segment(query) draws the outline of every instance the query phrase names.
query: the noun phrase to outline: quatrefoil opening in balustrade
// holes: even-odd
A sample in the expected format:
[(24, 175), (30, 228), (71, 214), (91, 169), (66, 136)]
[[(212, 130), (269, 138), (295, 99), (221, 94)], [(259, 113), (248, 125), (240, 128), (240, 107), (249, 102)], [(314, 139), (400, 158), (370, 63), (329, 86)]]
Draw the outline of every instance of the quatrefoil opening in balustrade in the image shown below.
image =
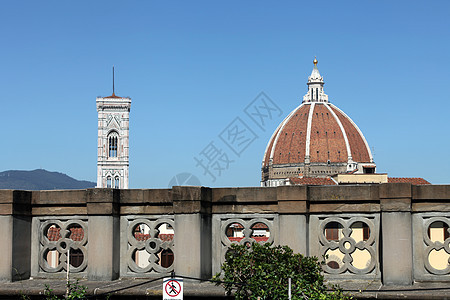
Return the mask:
[(450, 241), (449, 220), (442, 218), (430, 218), (425, 224), (426, 232), (424, 235), (424, 241), (427, 246), (425, 252), (425, 268), (431, 273), (437, 275), (443, 275), (450, 274)]
[(375, 266), (375, 251), (372, 246), (375, 239), (372, 233), (373, 224), (370, 220), (363, 218), (354, 218), (347, 220), (335, 217), (326, 219), (321, 223), (321, 227), (319, 239), (323, 247), (321, 247), (321, 255), (324, 255), (325, 259), (324, 271), (331, 274), (339, 274), (348, 271), (351, 273), (364, 274), (372, 271)]
[(229, 247), (233, 244), (245, 245), (246, 247), (250, 248), (254, 242), (263, 243), (268, 243), (272, 244), (274, 242), (273, 229), (273, 220), (265, 218), (244, 219), (238, 218), (231, 219), (222, 220), (221, 227), (221, 248), (222, 246), (221, 255), (221, 262), (224, 263), (226, 254), (230, 251)]
[(226, 228), (226, 236), (230, 242), (237, 242), (239, 243), (244, 237), (244, 227), (242, 224), (235, 222), (236, 223), (229, 224)]
[(138, 273), (145, 273), (153, 271), (158, 272), (167, 272), (173, 270), (174, 256), (174, 235), (173, 220), (164, 220), (152, 221), (144, 219), (140, 219), (132, 222), (129, 226), (130, 231), (128, 240), (129, 244), (128, 254), (130, 258), (128, 262), (128, 266), (131, 271)]
[(87, 234), (85, 234), (86, 225), (84, 222), (77, 220), (73, 220), (65, 222), (57, 220), (43, 222), (41, 226), (40, 241), (41, 247), (40, 251), (39, 264), (41, 268), (44, 272), (55, 273), (67, 269), (67, 260), (69, 261), (70, 271), (74, 273), (83, 271), (87, 265), (87, 250), (86, 246), (87, 242)]
[(266, 220), (260, 219), (253, 219), (248, 221), (242, 220), (229, 220), (225, 222), (222, 226), (224, 229), (224, 235), (222, 239), (223, 243), (228, 246), (232, 243), (236, 243), (243, 244), (250, 246), (253, 242), (257, 242), (261, 243), (266, 242), (272, 242), (273, 238), (271, 235), (270, 223)]

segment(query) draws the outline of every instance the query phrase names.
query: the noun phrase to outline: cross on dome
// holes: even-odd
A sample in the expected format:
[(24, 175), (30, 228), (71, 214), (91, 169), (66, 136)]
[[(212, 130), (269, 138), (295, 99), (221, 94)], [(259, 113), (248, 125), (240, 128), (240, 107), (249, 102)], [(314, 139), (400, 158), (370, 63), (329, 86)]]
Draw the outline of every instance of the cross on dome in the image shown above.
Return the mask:
[(328, 97), (329, 96), (324, 93), (323, 88), (324, 83), (323, 78), (320, 74), (320, 73), (317, 67), (318, 61), (316, 57), (315, 58), (313, 62), (314, 66), (314, 67), (311, 74), (308, 78), (308, 82), (307, 83), (308, 87), (308, 91), (307, 93), (303, 98), (303, 102), (328, 102)]

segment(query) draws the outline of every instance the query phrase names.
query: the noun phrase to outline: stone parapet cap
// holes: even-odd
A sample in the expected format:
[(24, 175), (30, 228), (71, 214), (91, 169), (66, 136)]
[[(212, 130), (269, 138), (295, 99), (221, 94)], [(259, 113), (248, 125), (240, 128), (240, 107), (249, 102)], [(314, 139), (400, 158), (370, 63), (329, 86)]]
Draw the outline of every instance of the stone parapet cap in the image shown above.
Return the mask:
[(275, 213), (278, 211), (277, 192), (277, 188), (273, 187), (245, 187), (239, 188), (216, 188), (212, 189), (212, 197), (213, 213)]
[(302, 200), (304, 201), (308, 200), (308, 186), (302, 185), (304, 186), (281, 186), (277, 187), (277, 200), (280, 201), (298, 200)]
[(30, 191), (8, 190), (0, 190), (0, 215), (31, 215), (31, 202), (32, 194)]
[(87, 199), (87, 190), (44, 190), (40, 191), (32, 191), (32, 205), (62, 205), (77, 204), (81, 204), (86, 205)]
[(12, 204), (14, 200), (13, 195), (14, 190), (0, 190), (0, 204)]
[(199, 186), (173, 186), (172, 189), (172, 198), (174, 201), (181, 200), (203, 200), (204, 192), (205, 190), (210, 188)]
[(87, 215), (114, 215), (119, 214), (120, 209), (119, 208), (120, 190), (116, 189), (100, 188), (96, 188), (92, 189), (87, 189)]
[(450, 185), (412, 185), (412, 211), (415, 212), (450, 212)]
[(151, 205), (159, 205), (164, 204), (172, 206), (172, 189), (124, 189), (120, 191), (120, 203), (125, 205), (136, 204), (140, 205), (144, 204)]
[(412, 185), (412, 197), (414, 201), (420, 200), (421, 201), (445, 200), (446, 200), (450, 203), (450, 185)]
[(120, 191), (119, 189), (103, 188), (93, 188), (87, 190), (87, 203), (110, 203), (119, 202)]
[(412, 205), (412, 212), (422, 213), (423, 212), (450, 212), (450, 201), (435, 201), (431, 202), (427, 201), (428, 202), (413, 202)]
[(174, 214), (183, 214), (204, 213), (211, 214), (211, 195), (212, 193), (210, 188), (203, 187), (189, 186), (175, 186), (172, 188), (173, 210)]
[(308, 212), (308, 186), (277, 186), (278, 214), (304, 214)]
[(352, 185), (330, 186), (308, 186), (308, 198), (310, 202), (333, 202), (337, 201), (341, 202), (348, 201), (364, 201), (379, 202), (379, 184), (374, 184), (372, 185)]
[(308, 213), (308, 203), (307, 201), (299, 200), (279, 200), (278, 205), (278, 213), (281, 214), (303, 214)]
[(176, 186), (171, 189), (120, 189), (100, 188), (77, 190), (24, 191), (16, 190), (0, 190), (0, 215), (27, 215), (31, 213), (36, 216), (53, 215), (87, 215), (168, 214), (174, 214), (257, 213), (300, 214), (314, 213), (396, 211), (430, 212), (435, 211), (450, 211), (450, 185), (412, 185), (408, 183), (388, 183), (384, 184), (323, 186), (305, 186), (253, 187), (211, 188), (206, 187)]
[(380, 189), (379, 195), (380, 199), (386, 199), (407, 198), (411, 198), (412, 196), (412, 185), (409, 183), (382, 183), (384, 184), (380, 184)]
[(251, 204), (233, 203), (232, 202), (226, 203), (224, 202), (219, 204), (214, 204), (212, 208), (212, 213), (215, 214), (254, 214), (252, 213), (258, 214), (277, 213), (279, 210), (279, 205), (275, 202), (256, 202)]
[(347, 213), (380, 213), (380, 204), (378, 203), (368, 202), (364, 203), (334, 202), (330, 203), (318, 202), (319, 203), (310, 204), (309, 209), (309, 213), (314, 214), (324, 214)]
[(411, 198), (397, 198), (393, 199), (380, 199), (380, 205), (381, 211), (386, 212), (410, 212), (411, 210)]
[(246, 203), (265, 202), (277, 202), (277, 188), (273, 187), (239, 187), (237, 188), (216, 188), (212, 189), (212, 202), (215, 204), (223, 202), (234, 202), (242, 204)]

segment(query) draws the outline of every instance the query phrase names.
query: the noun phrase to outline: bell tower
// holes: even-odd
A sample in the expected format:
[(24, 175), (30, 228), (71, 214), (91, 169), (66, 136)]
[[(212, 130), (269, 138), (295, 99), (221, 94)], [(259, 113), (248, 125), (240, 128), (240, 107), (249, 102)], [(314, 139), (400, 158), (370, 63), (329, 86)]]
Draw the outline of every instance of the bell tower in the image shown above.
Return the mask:
[(113, 92), (111, 96), (105, 97), (97, 97), (96, 102), (98, 117), (98, 152), (97, 175), (97, 188), (108, 188), (129, 189), (129, 115), (131, 104), (131, 98), (116, 96), (114, 90), (114, 66), (113, 68)]

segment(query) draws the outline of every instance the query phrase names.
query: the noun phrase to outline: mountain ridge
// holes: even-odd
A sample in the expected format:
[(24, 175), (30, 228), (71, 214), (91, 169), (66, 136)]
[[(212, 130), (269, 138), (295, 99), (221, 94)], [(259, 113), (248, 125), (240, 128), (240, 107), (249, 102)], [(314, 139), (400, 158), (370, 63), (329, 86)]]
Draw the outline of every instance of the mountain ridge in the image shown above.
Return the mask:
[(48, 170), (43, 169), (30, 170), (32, 171), (22, 170), (9, 170), (0, 172), (0, 189), (30, 190), (49, 190), (72, 189), (79, 189), (94, 188), (97, 183), (84, 180), (77, 180), (63, 173), (47, 171)]

